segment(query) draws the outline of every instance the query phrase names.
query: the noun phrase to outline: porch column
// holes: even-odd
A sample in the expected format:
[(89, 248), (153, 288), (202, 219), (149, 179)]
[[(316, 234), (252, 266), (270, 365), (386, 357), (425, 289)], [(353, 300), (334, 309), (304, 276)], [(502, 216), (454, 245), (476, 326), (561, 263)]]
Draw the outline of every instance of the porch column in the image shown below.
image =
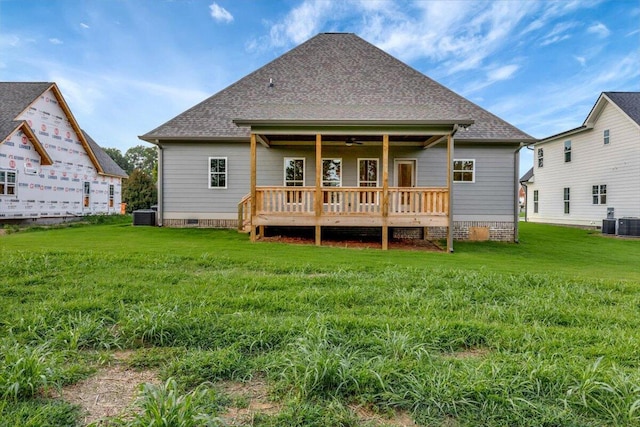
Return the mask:
[(453, 170), (454, 148), (454, 140), (453, 135), (451, 132), (447, 137), (447, 172), (448, 180), (447, 184), (448, 190), (448, 216), (447, 220), (448, 224), (447, 243), (447, 248), (449, 253), (453, 253), (454, 250), (453, 245)]
[(389, 134), (385, 134), (383, 137), (382, 172), (382, 188), (383, 186), (382, 196), (382, 250), (388, 250), (388, 222), (387, 224), (389, 209), (388, 178), (389, 141)]
[(320, 247), (321, 244), (321, 230), (320, 219), (323, 207), (322, 192), (322, 150), (321, 146), (322, 142), (322, 138), (321, 134), (316, 134), (316, 160), (315, 167), (316, 165), (315, 184), (315, 203), (314, 207), (315, 211), (315, 244)]
[(256, 189), (256, 177), (257, 179), (256, 168), (257, 164), (256, 157), (256, 135), (253, 133), (251, 133), (250, 138), (250, 187), (251, 199), (250, 230), (250, 240), (255, 243), (256, 239), (256, 228), (254, 224), (254, 219), (256, 215), (257, 210)]

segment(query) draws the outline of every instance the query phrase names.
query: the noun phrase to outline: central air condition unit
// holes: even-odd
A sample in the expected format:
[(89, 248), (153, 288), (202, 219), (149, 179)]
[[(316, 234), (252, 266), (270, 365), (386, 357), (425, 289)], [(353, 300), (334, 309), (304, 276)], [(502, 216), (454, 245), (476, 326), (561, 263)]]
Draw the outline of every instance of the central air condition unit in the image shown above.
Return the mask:
[(146, 210), (139, 210), (133, 211), (133, 226), (155, 226), (155, 218), (156, 212), (152, 210), (148, 209)]
[(602, 234), (607, 234), (612, 235), (616, 234), (616, 226), (617, 220), (615, 219), (611, 219), (607, 218), (609, 219), (603, 219), (602, 228)]
[(625, 236), (640, 236), (640, 218), (620, 218), (618, 221), (618, 235)]

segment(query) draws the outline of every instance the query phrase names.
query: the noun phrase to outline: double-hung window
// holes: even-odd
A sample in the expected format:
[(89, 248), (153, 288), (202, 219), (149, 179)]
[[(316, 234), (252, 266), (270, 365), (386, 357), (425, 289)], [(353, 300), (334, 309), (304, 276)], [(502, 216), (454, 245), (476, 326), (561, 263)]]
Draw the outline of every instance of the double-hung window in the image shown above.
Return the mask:
[(227, 169), (228, 171), (227, 158), (225, 157), (209, 157), (209, 188), (218, 189), (227, 189)]
[[(358, 161), (358, 187), (378, 187), (379, 183), (379, 158), (360, 158)], [(369, 191), (360, 191), (360, 203), (371, 204), (377, 203), (377, 191), (373, 190)]]
[(534, 190), (533, 195), (533, 207), (534, 213), (538, 213), (539, 211), (539, 192), (538, 190)]
[(110, 184), (109, 187), (109, 206), (110, 208), (114, 207), (114, 185)]
[(542, 168), (543, 167), (544, 159), (544, 153), (543, 148), (538, 148), (537, 151), (538, 168)]
[(572, 141), (568, 140), (564, 142), (564, 162), (566, 163), (571, 162), (572, 153), (571, 151), (572, 149), (571, 142)]
[(604, 145), (608, 145), (610, 142), (610, 131), (611, 130), (607, 129), (603, 131), (603, 141)]
[(605, 185), (593, 185), (592, 188), (592, 204), (596, 205), (599, 204), (606, 204), (607, 196), (607, 186)]
[[(286, 187), (303, 187), (305, 182), (305, 158), (284, 158), (284, 183)], [(303, 195), (301, 191), (286, 191), (286, 203), (302, 203), (302, 199)]]
[(472, 183), (475, 182), (475, 160), (471, 159), (457, 159), (453, 161), (453, 182), (468, 182)]
[(16, 195), (16, 172), (12, 171), (0, 171), (0, 195)]
[[(342, 160), (338, 158), (333, 159), (322, 159), (322, 187), (342, 187)], [(328, 192), (324, 191), (324, 203), (338, 203), (340, 199), (338, 193), (334, 192)]]
[(569, 214), (570, 212), (570, 188), (566, 187), (565, 187), (563, 192), (564, 194), (564, 212), (565, 214)]

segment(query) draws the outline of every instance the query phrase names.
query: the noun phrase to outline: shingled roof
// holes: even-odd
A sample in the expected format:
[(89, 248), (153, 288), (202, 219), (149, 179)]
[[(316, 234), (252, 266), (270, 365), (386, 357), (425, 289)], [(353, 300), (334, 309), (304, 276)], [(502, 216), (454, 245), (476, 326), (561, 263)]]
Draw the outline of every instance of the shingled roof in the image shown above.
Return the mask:
[[(0, 141), (3, 141), (19, 128), (24, 121), (15, 119), (45, 92), (50, 89), (54, 89), (54, 92), (59, 92), (54, 82), (0, 82)], [(102, 174), (126, 178), (127, 175), (95, 141), (82, 130), (82, 135), (77, 136), (86, 140), (91, 153), (99, 164), (96, 165)], [(44, 149), (34, 134), (34, 143), (38, 145), (36, 148), (39, 152)], [(41, 155), (49, 156), (44, 151)], [(75, 120), (72, 116), (69, 120)]]
[(604, 92), (604, 94), (623, 110), (630, 118), (640, 125), (640, 92)]
[(250, 129), (236, 125), (233, 120), (276, 121), (355, 121), (364, 122), (387, 121), (414, 121), (452, 123), (473, 120), (473, 125), (463, 132), (456, 133), (456, 140), (530, 142), (534, 138), (429, 78), (354, 34), (336, 33), (323, 33), (314, 37), (209, 98), (139, 138), (148, 141), (201, 139), (248, 138)]

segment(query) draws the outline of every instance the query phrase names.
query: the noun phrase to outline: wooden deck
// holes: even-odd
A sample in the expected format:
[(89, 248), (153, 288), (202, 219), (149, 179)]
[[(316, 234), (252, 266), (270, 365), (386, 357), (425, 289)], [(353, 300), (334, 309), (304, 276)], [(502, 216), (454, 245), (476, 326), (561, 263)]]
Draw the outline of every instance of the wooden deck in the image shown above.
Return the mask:
[[(322, 187), (321, 192), (321, 204), (316, 201), (316, 187), (256, 187), (256, 215), (251, 221), (251, 195), (246, 195), (238, 205), (238, 222), (240, 231), (248, 231), (252, 226), (328, 226), (373, 227), (386, 225), (392, 227), (411, 227), (448, 226), (449, 200), (447, 188), (420, 187), (410, 188), (389, 187), (388, 192), (388, 208), (383, 205), (383, 187)], [(316, 210), (321, 205), (320, 213)]]

